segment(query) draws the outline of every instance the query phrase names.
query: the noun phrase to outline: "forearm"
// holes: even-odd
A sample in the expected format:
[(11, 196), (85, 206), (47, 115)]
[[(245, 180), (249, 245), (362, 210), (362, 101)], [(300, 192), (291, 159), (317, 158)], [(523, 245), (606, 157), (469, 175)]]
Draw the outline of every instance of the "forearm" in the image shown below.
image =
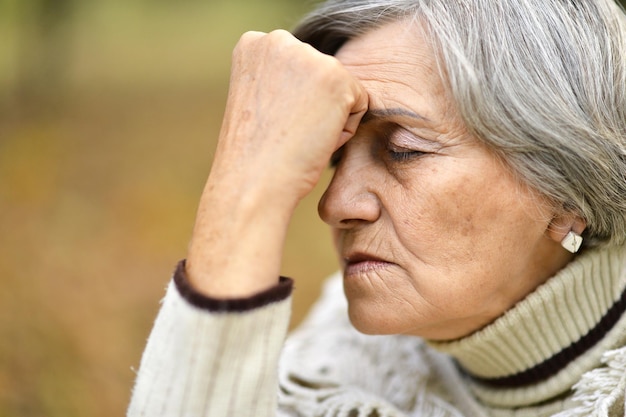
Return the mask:
[[(208, 180), (201, 198), (184, 271), (188, 274), (190, 286), (200, 299), (208, 297), (230, 303), (235, 299), (248, 299), (278, 286), (283, 248), (290, 219), (299, 201), (310, 192), (317, 183), (332, 154), (354, 134), (361, 118), (367, 109), (368, 97), (360, 83), (333, 57), (320, 53), (283, 30), (266, 34), (249, 32), (243, 36), (234, 51), (228, 99), (217, 148)], [(208, 313), (189, 305), (171, 285), (144, 354), (129, 415), (249, 415), (252, 409), (256, 417), (275, 413), (276, 389), (276, 364), (288, 323), (289, 299), (275, 300), (250, 312)]]
[(291, 215), (296, 203), (275, 195), (263, 185), (261, 180), (249, 166), (246, 170), (229, 169), (218, 166), (214, 166), (200, 201), (193, 234), (187, 258), (187, 271), (190, 281), (197, 290), (205, 295), (222, 298), (246, 297), (269, 288), (278, 282), (285, 237)]

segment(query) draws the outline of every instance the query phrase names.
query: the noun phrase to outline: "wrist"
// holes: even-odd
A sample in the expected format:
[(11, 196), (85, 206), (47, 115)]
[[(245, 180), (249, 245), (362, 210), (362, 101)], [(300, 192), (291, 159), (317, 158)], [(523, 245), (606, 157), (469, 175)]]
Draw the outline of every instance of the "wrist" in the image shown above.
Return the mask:
[(283, 248), (289, 222), (295, 205), (287, 199), (282, 199), (253, 187), (224, 187), (214, 186), (209, 182), (201, 201), (187, 257), (187, 271), (190, 282), (200, 292), (208, 296), (226, 298), (246, 297), (275, 286), (279, 279)]

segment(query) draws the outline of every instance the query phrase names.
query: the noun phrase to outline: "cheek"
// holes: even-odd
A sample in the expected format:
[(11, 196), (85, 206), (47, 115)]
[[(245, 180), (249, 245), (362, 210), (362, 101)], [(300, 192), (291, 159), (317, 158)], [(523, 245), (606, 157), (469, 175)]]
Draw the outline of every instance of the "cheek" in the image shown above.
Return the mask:
[(399, 203), (390, 204), (391, 210), (395, 212), (395, 227), (404, 244), (410, 247), (418, 244), (421, 250), (429, 248), (435, 251), (446, 250), (449, 246), (462, 243), (463, 240), (473, 240), (482, 232), (489, 230), (487, 226), (487, 220), (498, 215), (498, 210), (493, 208), (494, 204), (489, 200), (494, 198), (490, 195), (481, 195), (477, 193), (480, 188), (470, 176), (455, 176), (447, 179), (435, 172), (425, 180), (423, 176), (421, 181), (410, 188), (402, 190), (402, 196), (396, 199)]
[(488, 175), (497, 175), (493, 173), (479, 177), (470, 173), (445, 176), (440, 173), (429, 177), (404, 195), (396, 207), (394, 228), (404, 253), (404, 266), (415, 279), (417, 288), (426, 298), (437, 299), (442, 295), (448, 297), (456, 293), (465, 294), (478, 288), (482, 291), (497, 290), (500, 286), (502, 277), (508, 271), (495, 271), (494, 259), (500, 259), (504, 269), (509, 268), (517, 269), (516, 259), (524, 244), (533, 238), (532, 234), (541, 233), (529, 226), (530, 221), (521, 202), (522, 197), (515, 191), (515, 185), (502, 180), (493, 181)]
[[(479, 171), (461, 172), (450, 171), (446, 173), (434, 171), (416, 186), (407, 191), (403, 204), (405, 213), (412, 213), (403, 219), (402, 229), (420, 233), (427, 232), (431, 239), (448, 241), (451, 246), (472, 246), (495, 243), (504, 238), (508, 228), (517, 226), (529, 220), (523, 192), (506, 173), (488, 166)], [(440, 249), (446, 248), (447, 244)]]

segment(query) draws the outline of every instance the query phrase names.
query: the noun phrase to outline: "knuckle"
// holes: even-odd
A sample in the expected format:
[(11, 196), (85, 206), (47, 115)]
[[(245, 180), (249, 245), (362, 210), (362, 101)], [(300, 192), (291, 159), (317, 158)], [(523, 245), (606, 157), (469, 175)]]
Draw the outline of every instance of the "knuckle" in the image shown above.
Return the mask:
[(258, 42), (265, 34), (261, 32), (249, 31), (242, 34), (239, 39), (232, 52), (232, 58), (234, 62), (238, 62), (251, 50), (255, 48)]
[(255, 43), (265, 35), (261, 32), (249, 31), (242, 34), (239, 39), (234, 49), (236, 51), (248, 48)]
[(292, 38), (292, 35), (287, 31), (283, 29), (277, 29), (268, 33), (268, 37), (273, 39), (282, 40), (286, 40)]
[(243, 42), (245, 43), (254, 41), (266, 35), (262, 32), (254, 31), (247, 31), (242, 34), (240, 38), (240, 43)]

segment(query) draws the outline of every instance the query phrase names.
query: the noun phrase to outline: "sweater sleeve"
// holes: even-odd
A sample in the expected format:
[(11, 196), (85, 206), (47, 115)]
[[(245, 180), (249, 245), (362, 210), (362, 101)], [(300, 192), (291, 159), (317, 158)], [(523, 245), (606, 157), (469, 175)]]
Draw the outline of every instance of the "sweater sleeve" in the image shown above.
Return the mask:
[(198, 294), (189, 286), (184, 273), (184, 263), (181, 263), (168, 289), (143, 354), (127, 415), (131, 417), (142, 416), (201, 416), (212, 417), (249, 415), (275, 417), (277, 407), (277, 363), (288, 328), (291, 305), (291, 280), (282, 278), (279, 284), (267, 291), (247, 299), (233, 300), (216, 300)]

